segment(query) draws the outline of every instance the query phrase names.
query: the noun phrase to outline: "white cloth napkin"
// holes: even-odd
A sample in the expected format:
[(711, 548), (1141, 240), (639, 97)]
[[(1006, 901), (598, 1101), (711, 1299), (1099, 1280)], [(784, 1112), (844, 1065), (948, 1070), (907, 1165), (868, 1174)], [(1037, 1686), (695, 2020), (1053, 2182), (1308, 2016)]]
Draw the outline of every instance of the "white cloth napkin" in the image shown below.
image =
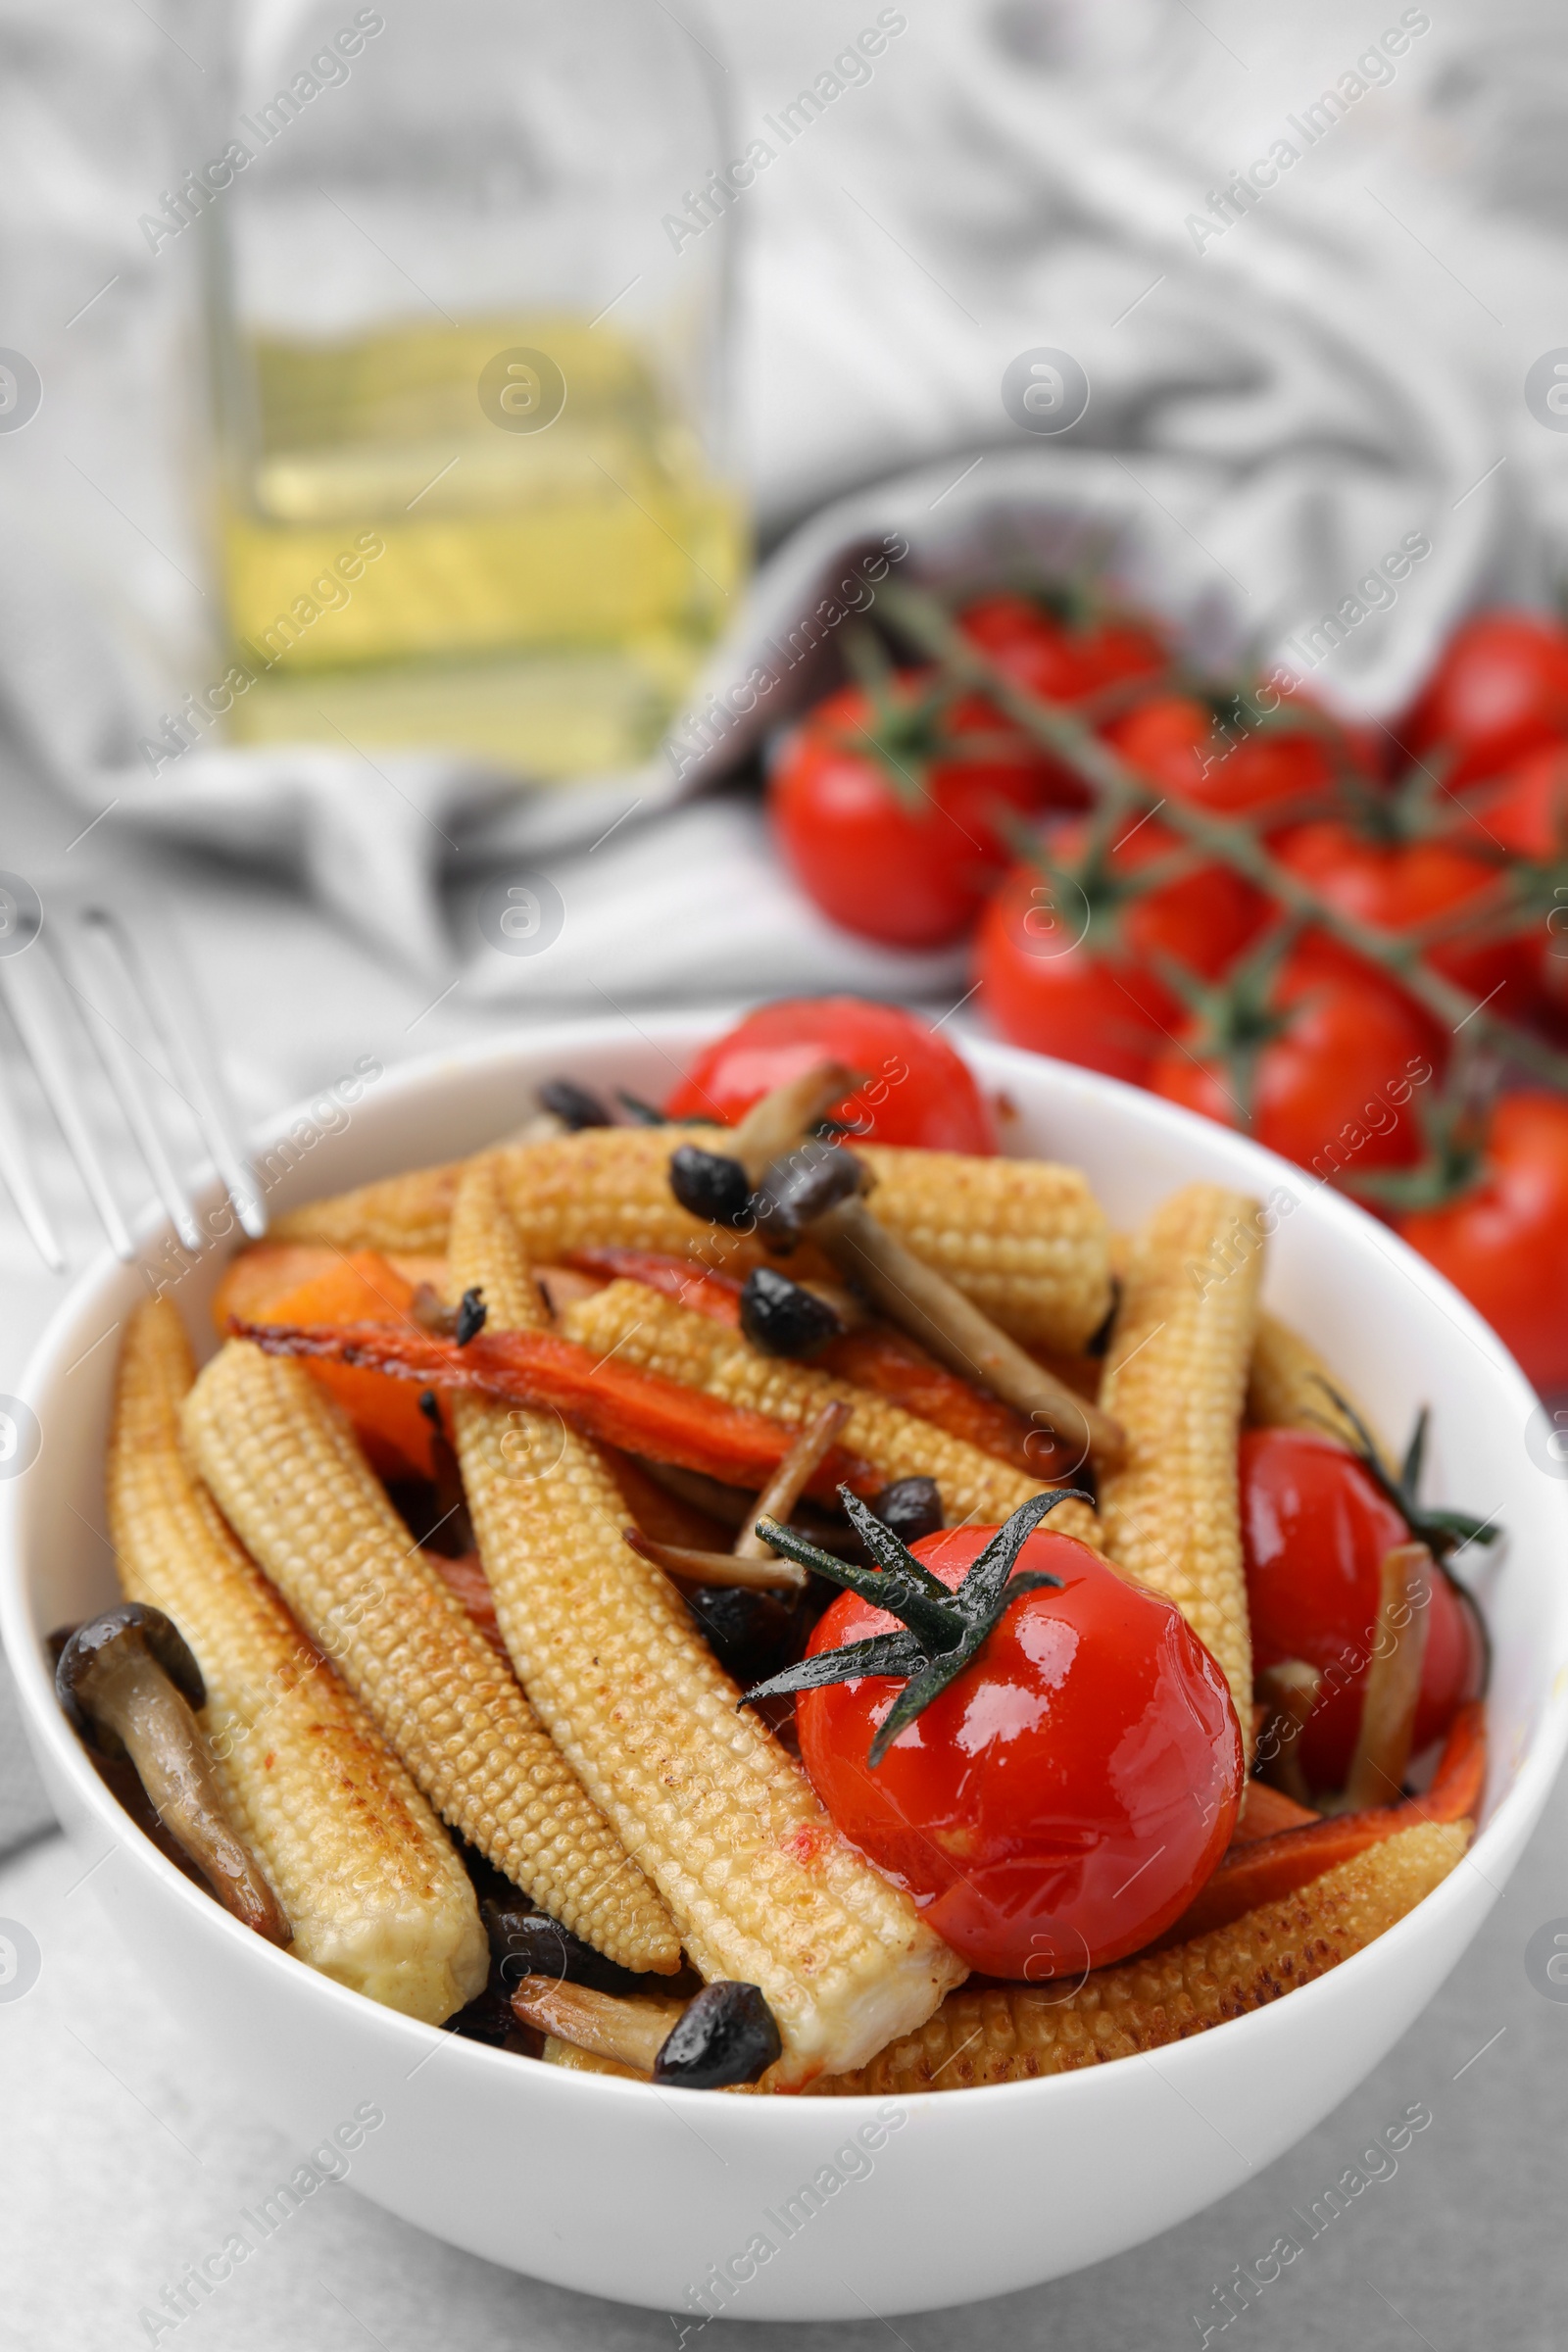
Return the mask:
[[(802, 89), (845, 82), (736, 207), (742, 276), (739, 386), (758, 508), (766, 529), (842, 484), (911, 466), (882, 492), (858, 492), (783, 540), (710, 665), (693, 707), (747, 675), (762, 641), (787, 635), (847, 550), (895, 526), (910, 538), (909, 570), (941, 569), (972, 530), (1024, 501), (1048, 519), (1108, 514), (1128, 571), (1155, 602), (1268, 659), (1297, 631), (1357, 603), (1356, 585), (1411, 533), (1432, 552), (1313, 674), (1330, 700), (1380, 718), (1399, 709), (1451, 619), (1483, 587), (1531, 594), (1549, 572), (1568, 444), (1525, 411), (1519, 373), (1546, 333), (1543, 260), (1562, 267), (1563, 176), (1541, 144), (1514, 162), (1544, 0), (1502, 0), (1501, 9), (1446, 15), (1357, 74), (1379, 35), (1346, 0), (1266, 30), (1229, 1), (1199, 15), (1151, 0), (915, 4), (863, 81), (831, 71), (856, 28), (817, 0), (776, 24), (726, 0), (731, 119), (741, 141)], [(631, 854), (649, 906), (682, 903), (660, 967), (677, 983), (723, 970), (736, 989), (819, 980), (896, 987), (908, 967), (837, 941), (773, 877), (766, 920), (737, 920), (735, 890), (765, 864), (751, 827), (704, 834), (709, 888), (688, 887), (692, 835), (649, 820), (719, 774), (821, 674), (803, 667), (706, 759), (542, 792), (442, 759), (197, 747), (152, 777), (136, 741), (209, 665), (219, 623), (204, 547), (193, 240), (150, 256), (135, 224), (147, 193), (176, 177), (219, 27), (192, 1), (159, 19), (87, 0), (66, 20), (17, 0), (0, 9), (0, 251), (12, 291), (5, 334), (39, 367), (45, 400), (25, 431), (0, 436), (0, 688), (15, 733), (57, 783), (66, 839), (89, 823), (181, 839), (291, 874), (386, 954), (437, 976), (464, 967), (471, 861), (580, 853), (570, 871), (600, 986), (630, 989), (644, 968), (654, 926), (588, 917), (597, 889), (616, 906)], [(1063, 441), (1034, 439), (1007, 416), (999, 390), (1008, 361), (1040, 345), (1071, 351), (1091, 382), (1089, 413)], [(1228, 226), (1209, 196), (1285, 137), (1300, 159)], [(486, 985), (545, 989), (544, 961), (512, 958)], [(621, 854), (589, 866), (589, 846), (621, 817)], [(1359, 82), (1309, 144), (1310, 109)]]

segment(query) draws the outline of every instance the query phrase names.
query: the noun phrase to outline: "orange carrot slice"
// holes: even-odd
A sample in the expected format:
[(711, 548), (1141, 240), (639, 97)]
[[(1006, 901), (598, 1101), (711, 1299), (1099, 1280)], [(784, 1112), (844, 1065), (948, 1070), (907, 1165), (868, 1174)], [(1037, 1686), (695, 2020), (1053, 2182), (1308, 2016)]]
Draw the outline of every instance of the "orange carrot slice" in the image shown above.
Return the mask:
[(606, 1247), (573, 1250), (567, 1256), (568, 1265), (584, 1273), (602, 1276), (604, 1280), (626, 1279), (636, 1281), (713, 1320), (739, 1326), (741, 1283), (672, 1255), (631, 1248)]
[[(313, 1283), (344, 1263), (345, 1253), (336, 1248), (315, 1245), (263, 1242), (239, 1250), (224, 1269), (210, 1308), (215, 1329), (222, 1336), (231, 1318), (270, 1319), (274, 1303), (307, 1283)], [(426, 1281), (439, 1291), (444, 1285), (447, 1264), (443, 1255), (386, 1252), (382, 1260), (412, 1286)]]
[(1250, 1779), (1246, 1785), (1242, 1803), (1230, 1842), (1232, 1846), (1249, 1843), (1278, 1833), (1299, 1827), (1309, 1826), (1321, 1818), (1316, 1812), (1264, 1782)]
[[(1049, 1478), (1054, 1470), (1052, 1446), (1022, 1416), (941, 1366), (912, 1341), (882, 1326), (845, 1334), (827, 1343), (810, 1359), (812, 1366), (879, 1396), (1034, 1477)], [(570, 1265), (584, 1272), (638, 1281), (710, 1319), (735, 1327), (740, 1323), (740, 1283), (673, 1256), (627, 1248), (609, 1247), (571, 1252)]]
[[(799, 1429), (712, 1397), (544, 1331), (481, 1332), (465, 1346), (428, 1334), (413, 1323), (278, 1324), (234, 1320), (229, 1330), (273, 1353), (336, 1367), (347, 1366), (429, 1388), (477, 1393), (535, 1410), (558, 1411), (600, 1442), (755, 1491), (761, 1488), (798, 1440)], [(808, 1490), (831, 1500), (841, 1481), (862, 1495), (875, 1494), (886, 1481), (883, 1473), (860, 1457), (835, 1446), (816, 1471)]]
[[(288, 1251), (295, 1258), (321, 1255), (327, 1262), (293, 1287), (274, 1294), (258, 1311), (253, 1320), (270, 1325), (334, 1323), (378, 1324), (418, 1332), (409, 1313), (416, 1286), (377, 1252)], [(433, 1475), (430, 1426), (418, 1406), (417, 1394), (404, 1382), (339, 1362), (312, 1362), (311, 1373), (347, 1410), (372, 1467), (385, 1479)]]
[(1182, 1916), (1152, 1948), (1159, 1949), (1225, 1927), (1253, 1907), (1280, 1901), (1383, 1838), (1425, 1822), (1447, 1823), (1476, 1816), (1485, 1781), (1486, 1743), (1484, 1709), (1475, 1701), (1460, 1710), (1451, 1727), (1433, 1783), (1424, 1794), (1385, 1807), (1326, 1818), (1230, 1846), (1215, 1871)]

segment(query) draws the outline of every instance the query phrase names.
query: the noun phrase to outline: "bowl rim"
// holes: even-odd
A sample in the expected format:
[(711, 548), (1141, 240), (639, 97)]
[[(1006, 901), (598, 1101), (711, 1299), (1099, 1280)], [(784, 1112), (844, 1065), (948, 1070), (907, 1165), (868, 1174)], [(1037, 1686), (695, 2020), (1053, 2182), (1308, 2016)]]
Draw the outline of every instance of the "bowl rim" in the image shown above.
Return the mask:
[[(0, 1642), (16, 1680), (29, 1736), (47, 1749), (51, 1768), (68, 1780), (79, 1807), (158, 1882), (207, 1929), (234, 1936), (237, 1962), (298, 1970), (299, 1998), (325, 1998), (426, 2057), (445, 2045), (461, 2066), (507, 2070), (521, 2091), (545, 2089), (541, 2075), (613, 2100), (647, 2092), (643, 2082), (563, 2068), (516, 2070), (515, 2056), (373, 2002), (256, 1937), (186, 1878), (132, 1822), (95, 1770), (57, 1705), (25, 1589), (22, 1521), (25, 1476), (0, 1484)], [(1473, 1866), (1497, 1895), (1543, 1808), (1568, 1750), (1568, 1659), (1564, 1657), (1511, 1780), (1456, 1868), (1398, 1922), (1338, 1966), (1274, 2002), (1146, 2054), (1180, 2072), (1205, 2064), (1201, 2054), (1223, 2031), (1230, 2052), (1280, 2030), (1283, 2011), (1298, 2017), (1345, 1998), (1380, 1949), (1388, 1958), (1445, 1922), (1466, 1900), (1463, 1872)], [(984, 1084), (1022, 1080), (1045, 1064), (1088, 1097), (1134, 1098), (1158, 1138), (1198, 1132), (1237, 1157), (1239, 1174), (1264, 1195), (1287, 1184), (1352, 1241), (1375, 1231), (1380, 1249), (1463, 1331), (1527, 1410), (1539, 1399), (1501, 1341), (1445, 1276), (1353, 1201), (1252, 1141), (1118, 1079), (968, 1032), (956, 1042)], [(444, 1079), (502, 1072), (541, 1056), (627, 1042), (625, 1018), (608, 1015), (546, 1021), (536, 1029), (511, 1029), (389, 1066), (376, 1082), (376, 1111), (388, 1111)], [(106, 1246), (91, 1258), (56, 1302), (26, 1363), (16, 1396), (32, 1405), (63, 1376), (59, 1361), (80, 1312), (129, 1271)], [(734, 1014), (727, 1002), (648, 1014), (633, 1024), (637, 1040), (662, 1052), (666, 1043), (690, 1048)], [(964, 2100), (1082, 2097), (1104, 2070), (1099, 2065), (1056, 2075), (967, 2087)], [(247, 1144), (260, 1154), (310, 1114), (306, 1097), (254, 1126)], [(139, 1251), (173, 1234), (168, 1215), (152, 1207), (130, 1225)], [(729, 2112), (768, 2116), (813, 2108), (815, 2101), (794, 2097), (728, 2103)], [(199, 1210), (224, 1198), (215, 1170), (200, 1169), (189, 1188)], [(834, 2111), (861, 2115), (891, 2094), (871, 2091), (836, 2097)], [(710, 2107), (710, 2094), (665, 2085), (660, 2097)], [(947, 2092), (899, 2091), (900, 2101), (947, 2101)], [(1558, 1509), (1568, 1535), (1567, 1483)], [(741, 2132), (766, 2131), (767, 2125), (735, 2124)], [(1482, 1867), (1495, 1856), (1500, 1876)]]

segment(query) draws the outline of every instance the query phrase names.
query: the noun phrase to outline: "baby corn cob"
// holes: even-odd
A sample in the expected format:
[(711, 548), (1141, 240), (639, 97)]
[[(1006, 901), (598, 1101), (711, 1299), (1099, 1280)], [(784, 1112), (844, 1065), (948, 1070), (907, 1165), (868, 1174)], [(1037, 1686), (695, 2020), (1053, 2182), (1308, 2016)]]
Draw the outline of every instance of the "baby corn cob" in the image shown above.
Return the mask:
[[(568, 1308), (562, 1325), (566, 1335), (598, 1353), (653, 1370), (730, 1403), (750, 1406), (779, 1420), (806, 1425), (832, 1399), (852, 1406), (839, 1442), (876, 1466), (890, 1482), (909, 1476), (929, 1476), (938, 1482), (949, 1523), (1000, 1524), (1045, 1485), (980, 1448), (840, 1378), (756, 1349), (739, 1330), (695, 1312), (638, 1283), (619, 1279)], [(1057, 1507), (1052, 1527), (1096, 1543), (1095, 1522), (1087, 1506), (1071, 1500)]]
[(1113, 1561), (1175, 1603), (1225, 1671), (1245, 1737), (1251, 1722), (1252, 1675), (1237, 1488), (1237, 1436), (1257, 1317), (1262, 1254), (1250, 1201), (1210, 1185), (1194, 1183), (1163, 1202), (1135, 1239), (1107, 1355), (1101, 1401), (1127, 1432), (1126, 1465), (1103, 1480), (1101, 1494), (1102, 1541)]
[(860, 2071), (814, 2084), (815, 2095), (900, 2095), (1028, 2080), (1113, 2061), (1174, 2042), (1249, 2012), (1328, 1972), (1403, 1918), (1458, 1864), (1470, 1839), (1471, 1824), (1412, 1827), (1358, 1855), (1280, 1902), (1258, 1908), (1205, 1936), (1092, 1973), (1075, 1989), (1024, 1986), (953, 1992), (923, 2029), (894, 2043)]
[(272, 1218), (269, 1233), (269, 1244), (316, 1244), (349, 1251), (368, 1249), (391, 1253), (445, 1254), (452, 1205), (466, 1162), (456, 1161), (382, 1179)]
[(184, 1465), (179, 1446), (179, 1408), (195, 1375), (191, 1351), (175, 1307), (168, 1299), (143, 1303), (132, 1318), (123, 1342), (108, 1462), (108, 1517), (126, 1596), (160, 1607), (178, 1625), (201, 1666), (209, 1699), (201, 1721), (231, 1816), (261, 1861), (293, 1926), (293, 1954), (331, 1978), (399, 2011), (438, 2025), (483, 1988), (489, 1951), (468, 1877), (426, 1801), (329, 1664), (301, 1633)]
[(1107, 1223), (1081, 1171), (1053, 1162), (870, 1146), (856, 1148), (878, 1181), (868, 1206), (912, 1253), (941, 1273), (1004, 1330), (1030, 1348), (1072, 1355), (1081, 1353), (1104, 1320), (1111, 1303)]
[[(1314, 1348), (1283, 1321), (1264, 1311), (1259, 1317), (1249, 1375), (1245, 1416), (1251, 1426), (1316, 1429), (1338, 1437), (1354, 1450), (1361, 1442), (1350, 1420), (1335, 1402), (1331, 1389), (1346, 1398), (1369, 1429), (1373, 1426), (1348, 1385), (1332, 1373)], [(1396, 1459), (1379, 1438), (1378, 1453), (1392, 1469)]]
[[(668, 1904), (691, 1959), (708, 1979), (731, 1978), (760, 1985), (779, 2025), (785, 2051), (769, 2079), (790, 2087), (825, 2070), (860, 2063), (891, 2036), (921, 2023), (963, 1973), (961, 1962), (921, 1924), (909, 1900), (861, 1860), (833, 1827), (804, 1775), (760, 1723), (739, 1711), (739, 1697), (665, 1578), (623, 1543), (628, 1514), (605, 1462), (591, 1443), (547, 1417), (459, 1395), (452, 1401), (456, 1441), (473, 1523), (504, 1635), (534, 1706)], [(480, 1162), (466, 1179), (452, 1225), (450, 1283), (455, 1292), (477, 1285), (498, 1327), (526, 1327), (544, 1317), (492, 1164)]]
[(197, 1466), (228, 1520), (313, 1638), (339, 1659), (341, 1672), (437, 1810), (548, 1912), (607, 1955), (633, 1969), (671, 1972), (679, 1966), (679, 1943), (660, 1902), (539, 1723), (509, 1671), (455, 1594), (419, 1553), (361, 1453), (345, 1415), (298, 1364), (268, 1357), (250, 1344), (231, 1342), (203, 1369), (184, 1407), (184, 1431)]
[[(1030, 1346), (1077, 1355), (1102, 1322), (1110, 1304), (1106, 1220), (1079, 1172), (1054, 1163), (869, 1146), (857, 1149), (878, 1181), (869, 1202), (877, 1218), (1016, 1338)], [(756, 1240), (715, 1230), (680, 1207), (668, 1188), (667, 1165), (674, 1147), (687, 1141), (720, 1152), (727, 1147), (723, 1129), (600, 1128), (497, 1153), (528, 1263), (557, 1263), (577, 1250), (626, 1246), (682, 1255), (742, 1275), (765, 1255)], [(314, 1204), (275, 1221), (274, 1239), (401, 1251), (442, 1250), (461, 1163), (451, 1163)], [(791, 1264), (806, 1270), (806, 1252)]]

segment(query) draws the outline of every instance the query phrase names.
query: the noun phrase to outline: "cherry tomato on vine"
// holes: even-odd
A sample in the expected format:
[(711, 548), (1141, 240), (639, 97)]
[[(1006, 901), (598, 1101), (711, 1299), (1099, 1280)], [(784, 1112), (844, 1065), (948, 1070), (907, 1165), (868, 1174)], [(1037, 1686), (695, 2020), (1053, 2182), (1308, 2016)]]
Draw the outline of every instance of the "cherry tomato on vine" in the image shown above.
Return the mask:
[(1032, 867), (1019, 867), (987, 907), (978, 936), (975, 967), (980, 983), (979, 1003), (992, 1025), (1006, 1041), (1141, 1085), (1164, 1040), (1181, 1018), (1181, 1007), (1159, 980), (1126, 952), (1073, 938), (1065, 928), (1060, 895)]
[[(1472, 914), (1484, 924), (1483, 903), (1496, 897), (1498, 866), (1449, 840), (1380, 841), (1363, 836), (1348, 822), (1329, 818), (1293, 828), (1274, 845), (1278, 859), (1337, 910), (1393, 934), (1416, 930), (1443, 917)], [(1461, 932), (1434, 943), (1424, 958), (1436, 969), (1502, 1014), (1521, 1018), (1537, 1001), (1536, 943), (1524, 935), (1472, 939)]]
[[(1243, 1432), (1240, 1448), (1242, 1519), (1254, 1665), (1258, 1670), (1296, 1658), (1324, 1671), (1319, 1698), (1300, 1736), (1298, 1751), (1308, 1786), (1319, 1793), (1343, 1788), (1355, 1746), (1378, 1617), (1381, 1566), (1388, 1551), (1411, 1540), (1409, 1527), (1352, 1452), (1325, 1434), (1278, 1428)], [(1412, 1751), (1416, 1756), (1445, 1735), (1461, 1703), (1480, 1694), (1485, 1649), (1474, 1610), (1443, 1573), (1431, 1570), (1424, 1653)]]
[(947, 699), (924, 672), (896, 674), (878, 696), (853, 686), (826, 699), (784, 738), (772, 761), (768, 803), (774, 831), (796, 879), (817, 906), (844, 929), (886, 944), (909, 948), (937, 948), (961, 937), (1011, 857), (1004, 819), (1083, 803), (1083, 793), (978, 695)]
[(1428, 1021), (1370, 971), (1308, 938), (1285, 957), (1260, 1005), (1237, 1001), (1212, 1021), (1194, 1015), (1154, 1063), (1149, 1082), (1154, 1092), (1228, 1126), (1241, 1127), (1266, 1147), (1326, 1177), (1411, 1165), (1422, 1156), (1422, 1132), (1412, 1103), (1434, 1074), (1435, 1036)]
[(1281, 698), (1275, 710), (1259, 713), (1236, 700), (1214, 701), (1168, 693), (1152, 699), (1104, 728), (1106, 739), (1141, 776), (1191, 806), (1223, 817), (1263, 814), (1310, 797), (1330, 796), (1352, 754), (1348, 743), (1324, 715), (1293, 716), (1290, 703)]
[[(1245, 1774), (1239, 1730), (1223, 1674), (1173, 1605), (1123, 1581), (1075, 1539), (1037, 1528), (1022, 1544), (1015, 1566), (1060, 1578), (1060, 1590), (1035, 1589), (1010, 1604), (970, 1664), (897, 1737), (876, 1768), (867, 1765), (869, 1743), (905, 1686), (879, 1675), (803, 1692), (796, 1704), (801, 1753), (813, 1784), (843, 1835), (914, 1896), (926, 1921), (975, 1969), (1013, 1980), (1070, 1977), (1142, 1947), (1181, 1914), (1229, 1842)], [(896, 1629), (896, 1619), (851, 1592), (833, 1602), (811, 1635), (808, 1656)], [(955, 1589), (996, 1530), (968, 1528), (921, 1539), (912, 1551), (945, 1585)]]
[(1568, 745), (1551, 744), (1526, 757), (1494, 783), (1467, 795), (1465, 809), (1453, 828), (1456, 837), (1484, 852), (1502, 853), (1544, 869), (1534, 923), (1525, 937), (1542, 1006), (1561, 1025), (1568, 1016)]
[(1161, 974), (1165, 958), (1203, 978), (1215, 978), (1264, 926), (1268, 904), (1247, 879), (1224, 867), (1200, 863), (1156, 880), (1152, 870), (1180, 855), (1181, 843), (1154, 818), (1133, 819), (1099, 872), (1086, 863), (1086, 827), (1076, 820), (1053, 833), (1050, 858), (1060, 880), (1030, 864), (1015, 868), (985, 911), (977, 941), (976, 967), (984, 1009), (1003, 1037), (1137, 1084), (1146, 1082), (1152, 1061), (1186, 1018), (1180, 1001)]
[(1444, 778), (1451, 787), (1490, 777), (1538, 747), (1568, 736), (1568, 631), (1551, 616), (1525, 611), (1502, 611), (1481, 613), (1456, 631), (1401, 732), (1417, 755), (1445, 753), (1453, 757)]
[(1454, 1284), (1497, 1333), (1533, 1383), (1544, 1392), (1568, 1387), (1568, 1100), (1535, 1090), (1505, 1096), (1494, 1105), (1474, 1178), (1445, 1205), (1407, 1211), (1394, 1220), (1401, 1236)]
[(734, 1126), (763, 1095), (826, 1060), (836, 1060), (864, 1077), (864, 1083), (832, 1112), (868, 1141), (987, 1155), (997, 1149), (991, 1118), (972, 1072), (944, 1035), (903, 1008), (852, 997), (783, 1000), (761, 1005), (703, 1050), (670, 1097), (665, 1110), (671, 1118), (700, 1117)]
[(1046, 700), (1074, 703), (1134, 678), (1158, 676), (1169, 664), (1170, 655), (1157, 630), (1148, 621), (1088, 609), (1079, 614), (1056, 612), (1023, 594), (1002, 593), (979, 600), (965, 609), (958, 623), (963, 633), (1022, 686)]

